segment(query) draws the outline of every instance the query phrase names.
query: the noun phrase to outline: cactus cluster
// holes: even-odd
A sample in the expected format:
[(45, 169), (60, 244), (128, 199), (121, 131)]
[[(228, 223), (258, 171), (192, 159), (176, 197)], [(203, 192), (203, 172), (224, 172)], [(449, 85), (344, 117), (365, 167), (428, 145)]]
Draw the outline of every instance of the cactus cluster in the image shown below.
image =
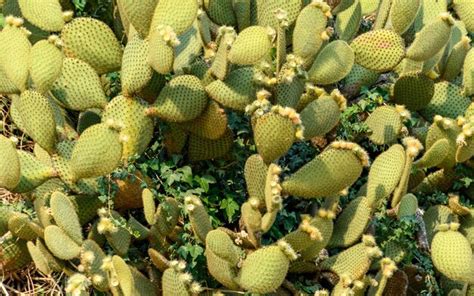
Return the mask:
[[(71, 295), (87, 295), (94, 290), (113, 295), (197, 295), (220, 290), (241, 293), (288, 295), (296, 289), (288, 279), (290, 275), (316, 274), (333, 280), (320, 281), (316, 295), (406, 295), (411, 273), (401, 265), (407, 251), (393, 242), (380, 242), (370, 222), (381, 215), (400, 221), (417, 221), (438, 275), (451, 284), (442, 287), (447, 295), (471, 295), (474, 288), (474, 187), (452, 194), (446, 202), (434, 204), (422, 211), (423, 195), (438, 191), (450, 194), (460, 166), (474, 176), (474, 51), (470, 37), (474, 34), (474, 2), (469, 0), (354, 0), (350, 1), (296, 0), (173, 0), (113, 1), (120, 30), (92, 17), (75, 16), (64, 0), (3, 0), (0, 5), (6, 23), (0, 33), (0, 95), (6, 99), (9, 116), (0, 121), (14, 125), (34, 143), (34, 150), (23, 150), (17, 138), (0, 135), (0, 188), (21, 195), (34, 206), (31, 215), (0, 206), (0, 268), (4, 273), (19, 270), (32, 262), (42, 274), (66, 273), (65, 291)], [(185, 198), (160, 194), (160, 180), (137, 171), (129, 177), (113, 181), (116, 193), (113, 202), (103, 200), (103, 181), (144, 154), (154, 139), (161, 138), (166, 155), (180, 155), (193, 166), (205, 161), (231, 158), (237, 136), (230, 125), (234, 115), (249, 118), (250, 143), (254, 144), (253, 154), (246, 159), (243, 173), (247, 200), (240, 205), (240, 224), (218, 228), (201, 193), (190, 192)], [(388, 98), (358, 120), (368, 131), (353, 140), (335, 135), (346, 108), (357, 102), (361, 88), (382, 85), (388, 90)], [(209, 286), (192, 276), (191, 266), (170, 249), (180, 244), (179, 234), (185, 232), (204, 248), (207, 270), (216, 282)], [(298, 227), (276, 238), (269, 235), (288, 203), (294, 200), (313, 205), (300, 217)], [(313, 159), (293, 170), (288, 169), (289, 150), (303, 142), (320, 148)], [(119, 75), (121, 89), (111, 90), (109, 74)]]

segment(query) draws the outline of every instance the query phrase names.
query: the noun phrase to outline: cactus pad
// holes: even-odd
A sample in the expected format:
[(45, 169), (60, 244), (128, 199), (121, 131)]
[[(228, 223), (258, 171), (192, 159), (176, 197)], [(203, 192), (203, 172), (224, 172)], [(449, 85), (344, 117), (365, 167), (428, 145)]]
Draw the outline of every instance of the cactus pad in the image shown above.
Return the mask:
[(61, 31), (64, 26), (65, 22), (63, 16), (62, 8), (58, 0), (18, 0), (18, 3), (21, 9), (21, 12), (25, 18), (34, 25), (46, 31), (53, 32)]
[(357, 242), (363, 234), (371, 216), (371, 210), (367, 198), (363, 197), (358, 197), (346, 206), (335, 222), (334, 229), (329, 245), (331, 247), (347, 247)]
[(38, 92), (44, 93), (51, 89), (52, 85), (61, 74), (63, 62), (63, 55), (59, 48), (50, 42), (43, 40), (37, 43), (31, 48), (30, 65), (30, 74), (33, 81)]
[(44, 237), (45, 235), (45, 242), (48, 248), (54, 256), (60, 259), (66, 260), (70, 260), (80, 255), (81, 247), (72, 240), (66, 233), (66, 232), (57, 226), (53, 225), (45, 227)]
[(194, 161), (209, 160), (214, 159), (223, 158), (228, 155), (231, 150), (233, 143), (233, 135), (230, 129), (227, 129), (224, 135), (219, 139), (213, 140), (202, 138), (196, 135), (190, 135), (189, 140), (188, 155), (190, 161)]
[(463, 115), (465, 111), (469, 106), (471, 102), (469, 98), (463, 95), (462, 90), (459, 86), (446, 81), (442, 82), (435, 83), (434, 95), (430, 103), (420, 112), (426, 119), (431, 120), (436, 115), (440, 115), (444, 117), (448, 117), (454, 119), (461, 115)]
[(140, 35), (143, 38), (147, 37), (150, 29), (153, 15), (158, 2), (158, 0), (144, 0), (139, 2), (131, 0), (119, 0), (119, 5), (122, 7), (127, 20), (130, 22)]
[(354, 63), (354, 53), (349, 45), (345, 41), (340, 40), (336, 41), (333, 41), (323, 48), (317, 57), (308, 73), (309, 75), (309, 79), (316, 84), (321, 85), (325, 85), (332, 84), (342, 79), (348, 75), (351, 70)]
[(381, 154), (374, 160), (369, 173), (367, 192), (367, 196), (368, 202), (371, 207), (377, 207), (379, 203), (393, 192), (400, 181), (405, 164), (405, 149), (400, 145), (394, 145), (390, 148)]
[[(434, 265), (440, 272), (450, 279), (465, 282), (473, 282), (473, 275), (474, 271), (470, 263), (472, 259), (472, 250), (469, 241), (460, 233), (456, 230), (448, 229), (450, 230), (441, 230), (434, 236), (431, 247), (432, 251), (432, 257)], [(454, 227), (452, 223), (450, 227)], [(445, 223), (444, 226), (448, 227)]]
[(198, 9), (198, 5), (197, 1), (191, 0), (186, 0), (177, 2), (173, 0), (160, 0), (156, 6), (152, 20), (150, 32), (151, 34), (159, 25), (163, 25), (170, 26), (174, 30), (177, 35), (180, 35), (186, 31), (191, 26), (195, 19), (197, 15)]
[(353, 149), (359, 151), (360, 147), (352, 143), (341, 143), (349, 148), (330, 147), (304, 166), (282, 183), (283, 190), (291, 195), (309, 198), (328, 196), (335, 194), (350, 186), (355, 182), (362, 172), (363, 164), (355, 151), (350, 151)]
[(120, 137), (124, 139), (123, 144), (122, 160), (127, 160), (130, 156), (142, 154), (148, 146), (153, 136), (153, 131), (154, 125), (153, 120), (145, 115), (145, 111), (148, 106), (146, 102), (137, 98), (129, 98), (120, 96), (113, 99), (106, 107), (101, 120), (105, 123), (112, 121), (114, 125), (120, 126)]
[(75, 180), (100, 176), (112, 172), (119, 165), (122, 154), (122, 145), (119, 140), (119, 134), (104, 124), (97, 124), (84, 131), (73, 150), (71, 158), (71, 167)]
[(419, 73), (414, 73), (405, 75), (399, 78), (394, 85), (393, 92), (393, 101), (399, 105), (403, 105), (411, 111), (416, 111), (421, 109), (425, 107), (429, 104), (433, 97), (435, 92), (435, 85), (434, 81), (423, 74)]
[(390, 20), (394, 31), (401, 35), (405, 33), (410, 27), (413, 23), (421, 6), (421, 0), (393, 0), (390, 10)]
[(271, 112), (257, 118), (254, 128), (255, 141), (258, 153), (262, 156), (263, 160), (267, 163), (273, 162), (286, 153), (292, 145), (295, 140), (296, 129), (290, 118)]
[(225, 107), (240, 111), (244, 111), (246, 106), (252, 103), (255, 98), (256, 88), (254, 84), (254, 69), (249, 67), (243, 67), (230, 72), (225, 81), (217, 80), (206, 86), (206, 91), (211, 98)]
[(197, 77), (189, 75), (181, 75), (171, 80), (163, 89), (154, 104), (147, 110), (147, 114), (160, 117), (161, 119), (172, 122), (180, 122), (192, 120), (199, 116), (205, 109), (208, 103), (208, 99), (201, 83)]
[(20, 181), (20, 161), (15, 148), (15, 144), (9, 139), (2, 135), (0, 135), (0, 154), (3, 156), (0, 160), (0, 187), (12, 190), (17, 186)]
[(100, 74), (111, 72), (120, 69), (122, 57), (122, 49), (112, 30), (104, 23), (92, 18), (82, 17), (75, 19), (66, 25), (62, 31), (61, 36), (64, 44), (63, 48), (64, 52), (67, 57), (76, 58), (80, 59), (90, 65)]
[(90, 108), (104, 108), (107, 103), (107, 99), (99, 77), (92, 67), (87, 64), (87, 63), (75, 58), (65, 58), (63, 62), (61, 75), (59, 77), (53, 85), (51, 91), (60, 104), (69, 109), (83, 111)]
[(383, 72), (389, 71), (399, 64), (405, 55), (405, 44), (403, 39), (393, 31), (381, 29), (383, 30), (374, 30), (360, 35), (352, 41), (351, 46), (355, 55), (355, 62), (360, 65), (366, 68), (374, 71)]
[(395, 107), (389, 106), (382, 106), (375, 109), (373, 113), (369, 116), (365, 122), (372, 132), (369, 137), (372, 142), (378, 145), (389, 144), (394, 143), (400, 135), (403, 125), (402, 117)]
[(224, 110), (214, 101), (210, 101), (207, 107), (200, 116), (195, 119), (191, 121), (182, 123), (180, 126), (184, 129), (191, 133), (204, 138), (214, 140), (221, 138), (225, 133), (227, 129), (228, 121), (227, 116)]
[(275, 291), (282, 283), (288, 270), (290, 261), (285, 254), (280, 248), (279, 246), (270, 246), (270, 247), (259, 249), (248, 256), (242, 264), (241, 271), (239, 275), (239, 282), (242, 287), (252, 293), (269, 293)]
[(125, 95), (130, 96), (139, 92), (149, 83), (153, 75), (153, 69), (149, 66), (148, 61), (149, 44), (148, 41), (142, 39), (137, 35), (133, 36), (125, 48), (122, 60), (121, 79), (122, 88)]
[(228, 58), (231, 63), (239, 65), (253, 65), (265, 59), (269, 56), (272, 46), (271, 41), (266, 28), (258, 26), (251, 26), (241, 32), (236, 39), (230, 50)]

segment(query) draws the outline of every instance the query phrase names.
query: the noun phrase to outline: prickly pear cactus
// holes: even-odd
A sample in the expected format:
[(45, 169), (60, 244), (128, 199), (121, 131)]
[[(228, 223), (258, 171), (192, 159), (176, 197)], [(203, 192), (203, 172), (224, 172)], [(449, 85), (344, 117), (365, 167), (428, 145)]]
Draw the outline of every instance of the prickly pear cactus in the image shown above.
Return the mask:
[(35, 290), (46, 291), (45, 283), (58, 283), (51, 291), (73, 295), (215, 295), (262, 294), (291, 295), (398, 295), (430, 293), (434, 295), (471, 295), (474, 285), (473, 233), (474, 165), (474, 54), (472, 40), (474, 32), (474, 6), (470, 0), (203, 0), (83, 1), (61, 0), (0, 0), (0, 263), (3, 290), (28, 295), (32, 284)]

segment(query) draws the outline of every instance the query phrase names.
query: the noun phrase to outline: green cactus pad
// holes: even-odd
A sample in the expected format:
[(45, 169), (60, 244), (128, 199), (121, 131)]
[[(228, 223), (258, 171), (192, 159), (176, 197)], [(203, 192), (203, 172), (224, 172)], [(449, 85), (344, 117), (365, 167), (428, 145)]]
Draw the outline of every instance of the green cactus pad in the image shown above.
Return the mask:
[(201, 137), (209, 139), (214, 140), (221, 138), (225, 133), (227, 129), (228, 121), (227, 116), (224, 110), (214, 101), (210, 101), (206, 109), (200, 116), (195, 119), (191, 121), (182, 123), (180, 126), (185, 130), (191, 133)]
[(158, 230), (161, 234), (165, 236), (170, 234), (174, 229), (178, 223), (180, 212), (180, 204), (173, 198), (166, 198), (158, 207), (156, 213), (157, 223), (155, 224)]
[(74, 147), (71, 158), (71, 167), (75, 180), (100, 176), (110, 173), (120, 164), (120, 160), (122, 156), (122, 145), (119, 140), (119, 134), (104, 124), (97, 124), (84, 131), (77, 143)]
[(302, 123), (305, 128), (304, 132), (304, 136), (309, 139), (314, 137), (323, 136), (327, 133), (331, 131), (339, 122), (341, 114), (340, 107), (334, 98), (330, 96), (323, 96), (307, 105), (300, 114)]
[[(125, 256), (128, 252), (130, 247), (131, 239), (131, 234), (127, 228), (121, 225), (115, 226), (117, 230), (110, 232), (106, 232), (105, 235), (107, 241), (118, 256)], [(111, 219), (118, 221), (123, 219), (119, 213), (112, 211), (111, 214)]]
[(407, 58), (417, 61), (425, 61), (429, 59), (435, 55), (448, 43), (452, 25), (450, 18), (450, 16), (445, 19), (445, 15), (424, 26), (422, 30), (417, 34), (415, 39), (408, 49), (406, 54)]
[(250, 104), (254, 101), (256, 94), (256, 87), (254, 84), (254, 69), (250, 67), (243, 67), (230, 72), (225, 81), (217, 80), (206, 86), (206, 91), (211, 98), (225, 107), (240, 111), (244, 111), (246, 106)]
[(466, 29), (471, 32), (474, 32), (474, 5), (471, 1), (467, 0), (454, 0), (453, 3), (454, 9), (460, 18), (464, 23), (466, 25)]
[(44, 149), (50, 153), (55, 152), (56, 136), (56, 124), (53, 112), (53, 109), (47, 98), (35, 91), (24, 91), (20, 97), (18, 108), (21, 118), (26, 130), (30, 137)]
[(433, 98), (429, 104), (422, 111), (421, 109), (421, 114), (428, 120), (432, 120), (435, 115), (440, 115), (444, 117), (448, 117), (454, 119), (461, 115), (463, 115), (465, 111), (471, 103), (469, 97), (464, 96), (460, 87), (456, 85), (446, 81), (442, 82), (435, 83), (435, 90)]
[(366, 86), (370, 86), (375, 83), (378, 79), (380, 75), (379, 73), (372, 70), (367, 69), (357, 64), (354, 64), (349, 74), (345, 77), (344, 84), (343, 92), (349, 96), (353, 96), (358, 94), (362, 87)]
[(290, 261), (285, 254), (280, 248), (279, 246), (269, 246), (271, 247), (262, 248), (252, 253), (243, 261), (239, 276), (239, 283), (241, 287), (252, 293), (270, 293), (275, 291), (282, 283), (286, 276), (289, 266)]
[(56, 173), (53, 167), (44, 164), (36, 158), (31, 153), (21, 150), (17, 150), (20, 163), (20, 173), (21, 171), (20, 181), (13, 191), (19, 193), (25, 193), (31, 191), (45, 182), (50, 179), (56, 176)]
[(72, 153), (76, 142), (62, 141), (56, 146), (58, 153), (52, 156), (53, 166), (57, 173), (60, 179), (71, 189), (75, 192), (79, 193), (94, 194), (97, 192), (97, 184), (96, 180), (92, 179), (87, 179), (79, 180), (76, 184), (74, 174), (72, 168), (71, 159)]
[(402, 130), (403, 124), (402, 118), (400, 114), (395, 107), (389, 106), (382, 106), (375, 109), (373, 113), (367, 118), (365, 122), (371, 131), (372, 132), (369, 136), (369, 139), (374, 143), (378, 145), (390, 144), (395, 142), (400, 135)]
[(130, 22), (140, 35), (143, 38), (147, 37), (149, 33), (151, 25), (152, 18), (156, 7), (159, 0), (145, 0), (141, 1), (125, 0), (118, 0), (118, 4), (122, 7), (127, 20)]
[(146, 102), (137, 98), (129, 98), (121, 96), (118, 96), (111, 101), (106, 107), (102, 118), (102, 122), (106, 123), (110, 121), (122, 127), (120, 130), (120, 136), (123, 140), (123, 146), (122, 159), (125, 160), (134, 155), (140, 155), (146, 150), (153, 136), (154, 124), (153, 120), (149, 117), (146, 116), (145, 111), (148, 106)]
[(456, 222), (457, 218), (449, 207), (442, 205), (434, 205), (427, 209), (424, 214), (423, 217), (426, 229), (428, 241), (431, 245), (434, 235), (438, 232), (437, 227), (441, 224)]
[(402, 197), (400, 201), (399, 206), (397, 213), (397, 219), (401, 219), (405, 217), (413, 217), (416, 213), (416, 211), (418, 207), (418, 201), (415, 195), (411, 194), (406, 194), (406, 195)]
[(237, 22), (239, 31), (241, 31), (246, 28), (250, 26), (251, 5), (251, 1), (245, 0), (234, 0), (233, 3), (233, 7)]
[(392, 0), (380, 0), (379, 3), (376, 14), (376, 17), (374, 23), (374, 29), (376, 30), (383, 29), (387, 24), (390, 14), (390, 9), (392, 4)]
[(344, 149), (339, 149), (330, 147), (304, 166), (282, 183), (283, 190), (287, 193), (291, 195), (307, 198), (321, 197), (334, 195), (353, 184), (361, 174), (363, 165), (355, 152)]
[(163, 296), (189, 296), (191, 295), (188, 291), (186, 284), (182, 281), (180, 276), (183, 273), (178, 272), (172, 268), (167, 268), (164, 272), (162, 276), (162, 288)]
[(254, 138), (257, 148), (258, 153), (261, 155), (266, 164), (274, 161), (286, 154), (294, 142), (296, 138), (295, 139), (296, 128), (292, 121), (287, 117), (271, 112), (257, 118), (253, 129), (254, 133)]
[(269, 56), (272, 45), (271, 41), (266, 28), (258, 26), (251, 26), (241, 32), (236, 39), (230, 50), (228, 58), (231, 63), (239, 65), (253, 65), (265, 59)]
[(122, 58), (122, 49), (112, 30), (104, 23), (96, 19), (85, 17), (76, 18), (65, 26), (61, 33), (61, 37), (63, 41), (63, 51), (67, 57), (76, 58), (88, 63), (91, 66), (100, 74), (111, 72), (120, 69)]
[(360, 65), (368, 69), (379, 72), (383, 72), (390, 71), (401, 62), (405, 55), (405, 44), (403, 39), (393, 31), (381, 29), (383, 30), (374, 30), (360, 35), (352, 41), (351, 46), (355, 55), (355, 62)]
[(29, 60), (31, 48), (32, 47), (25, 32), (22, 28), (11, 26), (6, 26), (2, 31), (0, 35), (0, 68), (2, 68), (8, 79), (14, 84), (16, 88), (22, 91), (27, 90), (27, 85), (29, 70)]
[(414, 73), (402, 76), (395, 82), (393, 90), (393, 100), (396, 104), (404, 106), (411, 111), (416, 111), (421, 109), (425, 107), (429, 104), (433, 97), (435, 92), (435, 84), (433, 80), (424, 75), (420, 73)]
[(440, 139), (433, 144), (414, 165), (419, 169), (435, 167), (441, 164), (448, 154), (450, 150), (450, 144), (448, 139)]
[(188, 154), (189, 160), (193, 162), (197, 161), (214, 159), (223, 158), (229, 154), (232, 148), (233, 142), (233, 135), (231, 130), (227, 129), (226, 133), (219, 139), (213, 140), (202, 138), (196, 135), (190, 135), (189, 140)]
[(0, 93), (3, 94), (9, 94), (20, 93), (20, 91), (15, 85), (12, 81), (9, 80), (5, 71), (4, 71), (2, 66), (0, 64)]
[(23, 268), (31, 262), (31, 258), (26, 245), (27, 243), (25, 240), (19, 239), (7, 234), (8, 235), (4, 236), (0, 242), (0, 269), (5, 272), (11, 271), (15, 271)]
[(63, 59), (64, 57), (60, 49), (50, 42), (45, 40), (37, 42), (31, 49), (30, 62), (30, 75), (38, 92), (44, 93), (50, 90), (56, 80), (60, 75), (62, 71)]
[(464, 36), (455, 44), (454, 44), (448, 58), (446, 59), (446, 63), (442, 74), (442, 78), (447, 81), (452, 81), (461, 73), (465, 59), (471, 47), (470, 43), (470, 39)]
[(151, 190), (150, 190), (146, 188), (142, 192), (143, 208), (143, 212), (147, 223), (153, 226), (156, 222), (156, 215), (155, 217), (156, 209), (156, 205), (154, 200), (154, 196)]
[(324, 47), (316, 58), (311, 68), (308, 73), (309, 75), (309, 79), (316, 84), (321, 85), (325, 85), (332, 84), (340, 80), (347, 76), (351, 70), (354, 63), (354, 53), (349, 45), (344, 41), (338, 40), (330, 43)]
[(33, 242), (29, 241), (28, 243), (27, 241), (27, 247), (30, 255), (32, 259), (35, 264), (35, 266), (38, 270), (47, 275), (51, 275), (52, 271), (49, 265), (48, 260), (43, 254), (36, 246)]
[(181, 73), (189, 68), (189, 65), (200, 55), (203, 48), (203, 44), (197, 23), (196, 21), (193, 26), (181, 35), (179, 37), (180, 44), (175, 48), (175, 57), (173, 65), (173, 69), (175, 73)]
[(380, 5), (381, 0), (360, 0), (361, 5), (362, 9), (362, 13), (363, 15), (367, 15), (374, 12), (376, 10), (377, 10), (379, 3)]
[(314, 58), (325, 41), (322, 36), (326, 29), (328, 18), (320, 5), (308, 5), (302, 9), (296, 21), (293, 33), (293, 48), (294, 54), (304, 59), (309, 64), (311, 64)]
[(44, 234), (45, 238), (45, 242), (48, 248), (54, 256), (60, 259), (66, 260), (70, 260), (74, 258), (78, 257), (81, 251), (81, 247), (70, 238), (66, 233), (66, 232), (57, 226), (51, 225), (45, 228)]
[(204, 2), (204, 7), (210, 19), (218, 25), (235, 26), (237, 25), (237, 20), (233, 10), (233, 0), (210, 0)]
[(448, 11), (448, 0), (429, 1), (431, 0), (422, 0), (422, 8), (420, 11), (414, 24), (414, 28), (416, 32), (420, 31), (422, 28), (436, 20), (440, 14)]
[(416, 187), (412, 189), (412, 192), (417, 193), (433, 193), (437, 191), (447, 191), (452, 186), (455, 179), (455, 173), (450, 169), (444, 170), (446, 169), (441, 169), (434, 172), (425, 177)]
[(425, 145), (427, 150), (431, 148), (438, 140), (445, 139), (449, 140), (449, 150), (446, 157), (444, 159), (437, 167), (444, 168), (451, 168), (456, 165), (455, 154), (456, 156), (457, 145), (456, 140), (461, 131), (459, 127), (450, 119), (451, 124), (448, 128), (442, 127), (443, 123), (433, 123), (429, 128), (427, 136)]
[(75, 196), (69, 196), (70, 199), (74, 204), (79, 219), (80, 225), (84, 225), (88, 223), (92, 220), (97, 216), (97, 211), (105, 205), (97, 196), (91, 195), (79, 195)]
[(11, 190), (17, 186), (20, 181), (20, 175), (21, 177), (20, 168), (20, 162), (19, 157), (15, 148), (15, 144), (9, 139), (2, 135), (0, 135), (0, 155), (2, 155), (2, 158), (0, 158), (0, 187), (5, 188)]
[(51, 32), (57, 32), (62, 30), (64, 26), (65, 22), (63, 16), (62, 8), (58, 0), (18, 0), (18, 3), (21, 9), (21, 12), (26, 19), (34, 25), (38, 27), (43, 30)]
[(400, 180), (405, 164), (405, 149), (399, 144), (391, 146), (386, 152), (384, 152), (377, 157), (371, 167), (369, 174), (367, 193), (368, 204), (372, 207), (377, 207), (380, 202), (387, 197), (394, 191)]
[(302, 5), (301, 1), (297, 0), (264, 0), (262, 1), (257, 1), (256, 5), (257, 21), (258, 25), (265, 27), (269, 26), (275, 29), (278, 28), (278, 22), (275, 16), (275, 10), (281, 9), (287, 12), (288, 24), (290, 26), (294, 23), (300, 12)]
[(149, 66), (148, 61), (149, 44), (148, 41), (141, 39), (137, 34), (132, 37), (125, 48), (122, 60), (121, 79), (122, 90), (126, 96), (131, 96), (143, 90), (148, 84), (152, 78), (153, 74), (153, 69)]
[(359, 29), (362, 18), (362, 10), (360, 1), (356, 0), (350, 7), (343, 11), (337, 14), (335, 25), (335, 30), (341, 40), (348, 41), (352, 39)]
[(185, 204), (186, 208), (192, 227), (193, 231), (196, 236), (200, 241), (205, 242), (207, 234), (213, 229), (210, 220), (210, 218), (206, 209), (199, 198), (195, 196), (189, 196), (185, 198)]
[(434, 265), (442, 274), (451, 279), (463, 282), (472, 282), (474, 271), (469, 263), (472, 259), (472, 250), (469, 241), (460, 232), (453, 230), (448, 230), (446, 231), (440, 231), (435, 234), (431, 246), (431, 252)]
[(235, 264), (232, 264), (228, 261), (215, 254), (211, 249), (206, 249), (205, 254), (209, 273), (220, 283), (226, 287), (230, 289), (239, 289), (239, 286), (234, 279), (237, 277), (237, 269)]
[(13, 213), (10, 217), (8, 221), (8, 227), (11, 233), (15, 236), (28, 241), (35, 240), (38, 236), (43, 237), (43, 230), (37, 223), (32, 221), (26, 214), (18, 213)]
[(78, 244), (82, 244), (83, 239), (82, 234), (82, 230), (76, 210), (76, 209), (73, 203), (69, 198), (69, 197), (60, 192), (56, 192), (51, 195), (50, 204), (52, 215), (57, 225), (72, 239)]
[(263, 159), (259, 154), (254, 154), (248, 158), (245, 164), (244, 172), (246, 183), (248, 193), (250, 198), (255, 198), (258, 200), (263, 201), (265, 196), (264, 187), (265, 182), (268, 170), (268, 168)]
[(311, 225), (317, 228), (320, 232), (322, 237), (322, 241), (312, 241), (312, 244), (305, 249), (300, 252), (301, 258), (304, 260), (313, 260), (318, 257), (320, 253), (328, 244), (331, 238), (334, 228), (334, 223), (332, 219), (325, 217), (316, 216), (316, 217), (312, 219)]
[[(92, 283), (95, 288), (101, 291), (107, 291), (109, 283), (108, 278), (106, 271), (102, 267), (103, 261), (106, 257), (105, 253), (99, 245), (94, 241), (89, 239), (84, 241), (82, 245), (81, 258), (81, 263), (85, 268), (86, 274), (92, 278)], [(102, 280), (100, 281), (96, 280), (98, 275)], [(93, 257), (91, 258), (90, 254), (93, 254)]]
[(367, 226), (371, 216), (371, 210), (367, 198), (363, 197), (358, 197), (346, 206), (335, 222), (333, 234), (329, 243), (329, 247), (347, 247), (352, 245), (358, 241), (364, 232)]
[(166, 32), (162, 31), (165, 29), (159, 28), (161, 29), (154, 30), (150, 33), (149, 42), (149, 46), (148, 55), (147, 59), (149, 64), (156, 72), (164, 75), (170, 73), (173, 67), (175, 55), (174, 49), (172, 45), (167, 43), (164, 39)]
[(175, 32), (178, 36), (187, 31), (194, 21), (197, 15), (198, 9), (198, 5), (197, 1), (191, 0), (186, 0), (177, 2), (173, 0), (160, 0), (155, 9), (151, 25), (150, 33), (152, 33), (158, 25), (165, 25), (169, 26), (174, 29)]
[(199, 116), (205, 109), (208, 103), (208, 99), (201, 83), (197, 77), (190, 75), (182, 75), (174, 78), (164, 87), (156, 101), (147, 111), (148, 115), (157, 116), (164, 120), (172, 122), (181, 122), (193, 120)]
[(63, 62), (61, 74), (52, 87), (51, 92), (60, 104), (69, 109), (83, 111), (90, 108), (104, 108), (107, 103), (107, 99), (99, 77), (92, 67), (87, 64), (87, 63), (75, 58), (65, 58)]
[(208, 248), (217, 256), (229, 262), (232, 266), (236, 266), (240, 258), (240, 254), (238, 253), (238, 249), (234, 244), (232, 240), (227, 233), (220, 229), (216, 229), (209, 232), (206, 237), (206, 248)]
[(421, 0), (393, 0), (390, 11), (390, 19), (393, 30), (400, 35), (404, 34), (408, 30), (415, 20), (416, 17), (421, 6)]
[(474, 94), (474, 48), (471, 48), (467, 54), (464, 61), (463, 70), (463, 81), (464, 93), (462, 93), (466, 96), (470, 96)]
[(329, 270), (335, 273), (339, 276), (346, 274), (350, 275), (354, 278), (361, 278), (369, 269), (371, 263), (371, 259), (368, 254), (368, 247), (363, 243), (359, 243), (343, 251), (324, 260), (321, 264), (321, 268), (324, 270)]

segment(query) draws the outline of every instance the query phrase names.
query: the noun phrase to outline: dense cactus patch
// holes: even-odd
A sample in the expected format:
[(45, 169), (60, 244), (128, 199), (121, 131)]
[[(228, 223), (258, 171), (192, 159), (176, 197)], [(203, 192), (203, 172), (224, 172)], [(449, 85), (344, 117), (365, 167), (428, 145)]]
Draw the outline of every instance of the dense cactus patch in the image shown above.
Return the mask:
[(311, 0), (162, 0), (70, 1), (48, 0), (0, 0), (0, 190), (4, 197), (0, 206), (0, 271), (10, 282), (18, 282), (16, 274), (34, 265), (35, 272), (60, 283), (59, 288), (68, 295), (323, 295), (472, 295), (474, 291), (474, 54), (471, 39), (474, 33), (474, 1), (462, 0)]

